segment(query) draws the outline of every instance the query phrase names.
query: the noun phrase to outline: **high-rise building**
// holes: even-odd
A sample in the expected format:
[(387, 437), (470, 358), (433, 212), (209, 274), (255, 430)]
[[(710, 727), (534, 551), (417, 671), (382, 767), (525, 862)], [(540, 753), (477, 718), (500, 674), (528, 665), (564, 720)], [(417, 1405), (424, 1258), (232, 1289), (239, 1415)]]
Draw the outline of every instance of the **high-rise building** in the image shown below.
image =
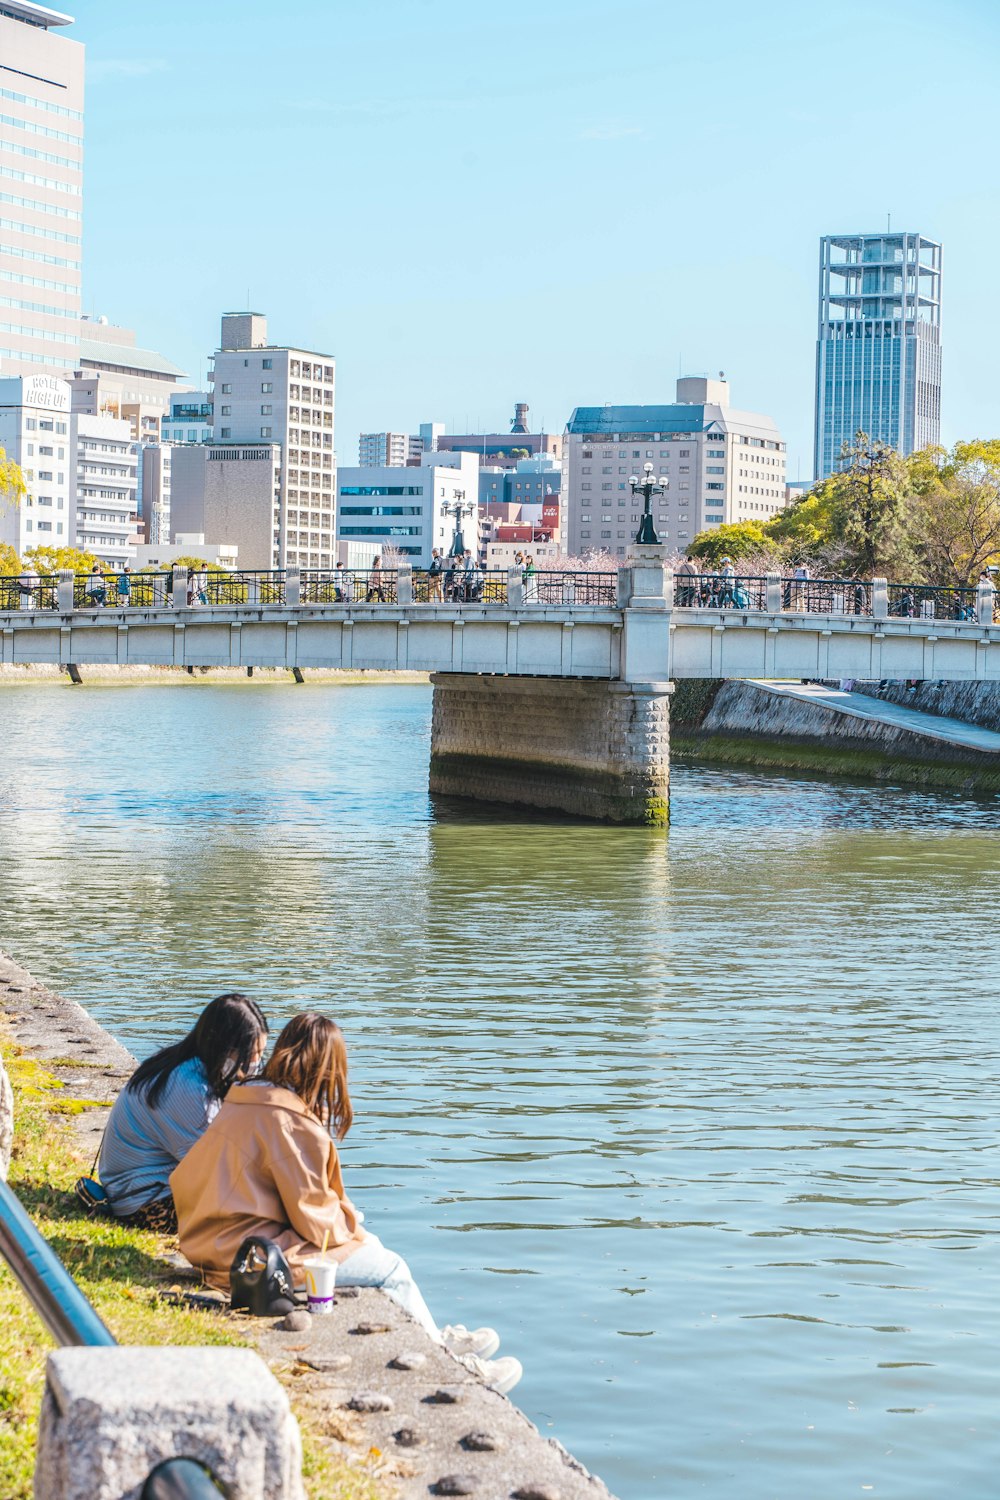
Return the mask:
[(730, 408), (728, 382), (698, 376), (678, 379), (674, 404), (575, 408), (567, 427), (563, 458), (563, 534), (570, 554), (605, 551), (624, 557), (637, 531), (643, 506), (632, 494), (629, 478), (641, 475), (648, 460), (656, 476), (668, 479), (667, 489), (653, 498), (654, 527), (663, 542), (683, 552), (699, 531), (726, 523), (769, 519), (786, 504), (786, 444), (770, 416)]
[(861, 431), (906, 455), (940, 441), (942, 247), (916, 232), (886, 233), (826, 236), (821, 240), (815, 410), (815, 478), (825, 478), (839, 467), (842, 447)]
[(84, 46), (59, 34), (74, 18), (26, 0), (2, 0), (0, 7), (0, 375), (29, 376), (47, 368), (57, 374), (78, 364), (81, 293), (84, 73)]
[[(222, 315), (221, 346), (213, 355), (213, 443), (262, 446), (281, 445), (281, 466), (279, 515), (273, 562), (254, 566), (296, 565), (307, 568), (329, 568), (335, 560), (335, 475), (334, 424), (335, 362), (332, 355), (268, 343), (266, 316), (251, 312)], [(207, 541), (239, 541), (234, 535), (210, 536), (208, 528), (184, 525), (183, 530), (205, 530)], [(175, 461), (172, 500), (175, 511), (178, 507), (181, 471)], [(242, 542), (240, 562), (250, 567)]]

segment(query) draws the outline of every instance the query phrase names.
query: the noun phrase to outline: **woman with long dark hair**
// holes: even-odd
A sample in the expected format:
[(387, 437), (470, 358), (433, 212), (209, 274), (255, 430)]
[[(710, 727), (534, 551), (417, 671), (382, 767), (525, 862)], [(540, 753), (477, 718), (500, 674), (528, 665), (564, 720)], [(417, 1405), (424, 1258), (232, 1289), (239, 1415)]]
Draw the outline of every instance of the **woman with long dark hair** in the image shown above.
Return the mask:
[(100, 1153), (100, 1177), (114, 1216), (128, 1225), (169, 1233), (177, 1231), (177, 1220), (168, 1176), (212, 1122), (231, 1086), (256, 1072), (265, 1048), (269, 1028), (258, 1004), (242, 993), (227, 993), (209, 1002), (193, 1027), (180, 1041), (158, 1051), (137, 1068), (112, 1108)]
[[(323, 1015), (308, 1011), (293, 1018), (282, 1030), (260, 1079), (232, 1087), (216, 1119), (171, 1174), (170, 1185), (176, 1202), (181, 1250), (212, 1285), (229, 1291), (229, 1269), (244, 1239), (255, 1235), (274, 1241), (284, 1253), (297, 1285), (305, 1280), (304, 1262), (324, 1251), (337, 1265), (338, 1284), (380, 1287), (438, 1341), (455, 1352), (475, 1357), (494, 1353), (500, 1340), (491, 1328), (438, 1327), (405, 1261), (362, 1227), (360, 1214), (345, 1192), (336, 1141), (344, 1140), (354, 1115), (348, 1089), (346, 1045), (339, 1027)], [(479, 1373), (495, 1389), (508, 1391), (522, 1375), (519, 1361), (480, 1359)]]

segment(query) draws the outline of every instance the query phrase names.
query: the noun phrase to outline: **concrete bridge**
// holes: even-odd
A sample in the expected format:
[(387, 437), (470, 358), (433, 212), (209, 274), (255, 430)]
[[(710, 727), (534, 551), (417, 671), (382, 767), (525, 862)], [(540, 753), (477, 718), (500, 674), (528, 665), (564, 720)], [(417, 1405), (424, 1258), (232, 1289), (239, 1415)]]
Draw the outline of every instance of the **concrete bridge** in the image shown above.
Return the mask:
[(205, 604), (187, 605), (188, 570), (175, 570), (170, 603), (164, 586), (135, 575), (127, 604), (111, 590), (103, 608), (85, 597), (81, 581), (66, 573), (18, 593), (17, 608), (0, 608), (0, 662), (286, 668), (301, 676), (310, 669), (427, 670), (435, 683), (430, 788), (453, 795), (551, 808), (619, 822), (662, 823), (667, 819), (669, 776), (669, 696), (674, 678), (898, 678), (1000, 681), (1000, 624), (994, 624), (994, 589), (953, 590), (861, 581), (673, 576), (661, 547), (635, 547), (626, 567), (616, 574), (540, 574), (526, 586), (517, 570), (487, 582), (472, 603), (429, 600), (408, 568), (381, 575), (377, 592), (392, 602), (359, 597), (375, 589), (296, 571), (208, 579)]

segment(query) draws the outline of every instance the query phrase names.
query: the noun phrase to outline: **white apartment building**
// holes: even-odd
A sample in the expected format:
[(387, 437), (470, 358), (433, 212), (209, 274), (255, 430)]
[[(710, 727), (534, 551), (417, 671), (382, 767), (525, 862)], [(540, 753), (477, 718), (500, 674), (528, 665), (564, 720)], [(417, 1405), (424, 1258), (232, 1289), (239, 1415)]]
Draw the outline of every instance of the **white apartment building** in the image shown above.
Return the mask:
[(75, 498), (75, 530), (72, 543), (81, 550), (93, 553), (103, 563), (116, 567), (132, 559), (137, 541), (137, 461), (131, 426), (127, 420), (113, 417), (76, 414), (70, 419), (73, 437), (72, 493)]
[(0, 495), (0, 541), (9, 545), (22, 557), (28, 549), (39, 546), (63, 547), (72, 544), (75, 526), (72, 478), (71, 392), (68, 383), (48, 374), (0, 379), (0, 448), (21, 467), (28, 491), (16, 507)]
[(168, 413), (163, 416), (161, 429), (163, 440), (175, 443), (206, 443), (212, 441), (213, 435), (211, 394), (204, 391), (185, 390), (176, 392), (171, 395)]
[(385, 431), (387, 432), (362, 433), (359, 438), (359, 467), (404, 467), (410, 464), (419, 464), (424, 450), (423, 440), (416, 435)]
[(84, 45), (59, 34), (74, 18), (26, 0), (2, 0), (0, 7), (0, 376), (29, 375), (47, 369), (57, 374), (77, 364), (81, 297), (84, 73)]
[(447, 455), (448, 463), (441, 462), (442, 455), (425, 452), (421, 465), (402, 469), (396, 466), (341, 468), (338, 473), (337, 534), (340, 541), (364, 545), (372, 557), (386, 548), (400, 552), (414, 567), (427, 568), (434, 547), (450, 552), (456, 531), (456, 507), (462, 511), (460, 525), (465, 546), (477, 554), (479, 543), (478, 493), (478, 460), (474, 455), (458, 452)]
[[(332, 356), (268, 343), (266, 316), (249, 312), (222, 315), (221, 347), (213, 355), (213, 442), (217, 444), (279, 444), (281, 449), (278, 565), (293, 564), (305, 568), (329, 568), (335, 561), (336, 460), (334, 438), (335, 363)], [(221, 537), (211, 535), (208, 528), (184, 527), (204, 530), (209, 540), (238, 540), (231, 532)], [(240, 561), (250, 567), (241, 542)]]
[(728, 382), (692, 376), (677, 380), (677, 401), (671, 405), (578, 407), (571, 416), (564, 443), (562, 492), (564, 537), (571, 556), (601, 550), (625, 556), (638, 528), (643, 506), (631, 493), (629, 477), (642, 474), (645, 463), (652, 462), (656, 477), (669, 480), (666, 493), (653, 496), (653, 524), (662, 542), (682, 552), (700, 531), (725, 523), (768, 519), (786, 505), (786, 446), (774, 421), (768, 416), (730, 408)]

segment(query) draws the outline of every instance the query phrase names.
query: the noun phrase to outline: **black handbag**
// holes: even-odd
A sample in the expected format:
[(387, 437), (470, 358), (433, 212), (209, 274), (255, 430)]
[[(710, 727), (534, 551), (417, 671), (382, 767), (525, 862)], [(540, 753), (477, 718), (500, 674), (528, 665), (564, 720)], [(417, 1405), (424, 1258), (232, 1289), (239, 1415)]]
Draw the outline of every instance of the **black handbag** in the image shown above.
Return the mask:
[(253, 1317), (277, 1317), (290, 1312), (295, 1306), (294, 1292), (291, 1271), (285, 1256), (276, 1243), (262, 1236), (249, 1236), (241, 1243), (230, 1269), (231, 1307), (233, 1311), (245, 1310)]

